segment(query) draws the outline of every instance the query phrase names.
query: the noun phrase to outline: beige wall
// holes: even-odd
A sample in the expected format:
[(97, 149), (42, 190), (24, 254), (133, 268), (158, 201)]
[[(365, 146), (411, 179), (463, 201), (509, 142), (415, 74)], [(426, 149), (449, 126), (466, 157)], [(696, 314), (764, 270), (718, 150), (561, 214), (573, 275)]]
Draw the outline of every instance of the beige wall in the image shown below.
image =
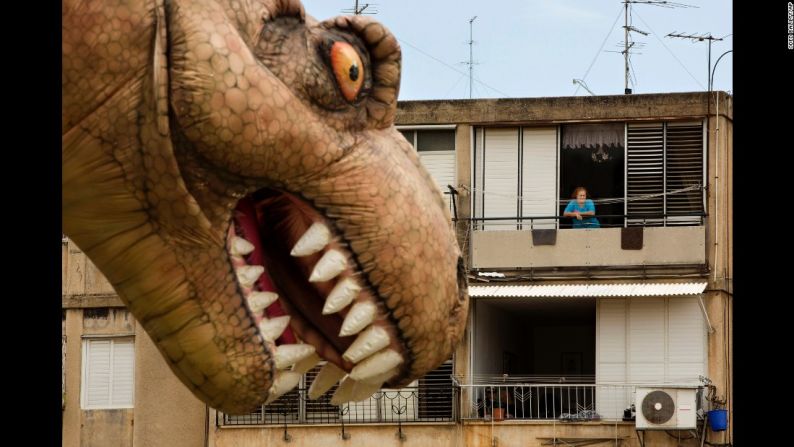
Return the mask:
[[(67, 337), (65, 375), (66, 394), (63, 415), (63, 445), (76, 447), (111, 446), (154, 446), (199, 447), (204, 445), (206, 408), (173, 374), (149, 337), (134, 320), (105, 278), (77, 246), (69, 242), (62, 245), (62, 281), (63, 287), (62, 306), (65, 312), (64, 333)], [(82, 337), (86, 335), (134, 335), (135, 344), (135, 374), (134, 409), (102, 410), (82, 410), (80, 406)], [(86, 317), (86, 310), (93, 314), (99, 317)]]
[(534, 246), (532, 242), (532, 232), (515, 230), (501, 231), (476, 231), (471, 233), (472, 255), (471, 268), (500, 268), (588, 266), (664, 265), (677, 264), (697, 265), (705, 263), (705, 232), (703, 227), (661, 227), (657, 228), (646, 228), (643, 233), (643, 246), (641, 250), (621, 250), (621, 228), (583, 229), (567, 229), (557, 230), (556, 245)]
[[(340, 426), (289, 426), (288, 431), (291, 437), (290, 443), (283, 440), (283, 427), (222, 428), (211, 431), (210, 447), (267, 446), (311, 447), (337, 445), (349, 447), (427, 447), (527, 447), (540, 446), (547, 441), (539, 438), (566, 438), (593, 437), (613, 439), (617, 436), (622, 439), (621, 447), (639, 447), (633, 423), (612, 423), (559, 424), (531, 422), (517, 422), (503, 421), (493, 424), (480, 422), (442, 425), (403, 425), (404, 442), (397, 437), (398, 426), (372, 425), (345, 426), (345, 430), (351, 437), (343, 442)], [(678, 441), (661, 432), (646, 432), (646, 446), (661, 447), (676, 446)]]
[(136, 332), (135, 369), (135, 426), (133, 436), (133, 446), (138, 447), (158, 446), (179, 447), (199, 447), (204, 446), (206, 406), (194, 396), (174, 375), (150, 338), (140, 327)]

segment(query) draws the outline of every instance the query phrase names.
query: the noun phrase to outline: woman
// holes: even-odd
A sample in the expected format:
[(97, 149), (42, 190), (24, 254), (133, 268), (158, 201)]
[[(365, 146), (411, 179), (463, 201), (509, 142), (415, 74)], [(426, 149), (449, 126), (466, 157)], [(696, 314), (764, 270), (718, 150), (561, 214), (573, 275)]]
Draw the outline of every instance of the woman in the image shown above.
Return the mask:
[(575, 189), (572, 196), (574, 198), (569, 202), (564, 211), (564, 216), (573, 218), (573, 228), (600, 228), (599, 221), (594, 217), (595, 213), (595, 207), (593, 201), (587, 198), (587, 190), (580, 186)]

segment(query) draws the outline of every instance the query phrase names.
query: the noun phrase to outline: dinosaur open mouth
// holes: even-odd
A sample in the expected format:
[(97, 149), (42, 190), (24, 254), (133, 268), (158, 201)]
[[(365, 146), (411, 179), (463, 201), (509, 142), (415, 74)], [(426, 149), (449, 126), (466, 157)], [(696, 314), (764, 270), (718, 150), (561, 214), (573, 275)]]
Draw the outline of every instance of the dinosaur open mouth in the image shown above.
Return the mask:
[(386, 381), (396, 376), (404, 365), (403, 347), (386, 315), (381, 300), (370, 290), (358, 264), (346, 244), (334, 231), (332, 222), (304, 200), (293, 194), (266, 188), (244, 197), (236, 206), (229, 232), (227, 246), (237, 278), (251, 313), (263, 337), (270, 345), (278, 372), (269, 401), (294, 387), (300, 376), (324, 359), (328, 361), (315, 378), (309, 396), (316, 399), (340, 381), (340, 385), (332, 399), (333, 403), (367, 398)]

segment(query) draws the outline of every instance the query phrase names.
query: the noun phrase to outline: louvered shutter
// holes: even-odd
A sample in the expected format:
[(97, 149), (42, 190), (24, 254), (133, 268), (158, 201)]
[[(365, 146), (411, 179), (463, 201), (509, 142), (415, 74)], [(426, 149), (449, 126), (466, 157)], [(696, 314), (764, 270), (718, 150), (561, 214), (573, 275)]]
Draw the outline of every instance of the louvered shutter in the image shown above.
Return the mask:
[[(538, 216), (543, 217), (554, 216), (556, 212), (557, 137), (556, 128), (523, 128), (522, 143), (522, 157), (521, 216)], [(534, 221), (531, 227), (537, 229), (551, 229), (556, 228), (556, 220), (551, 219)], [(525, 221), (522, 227), (526, 229), (530, 227)]]
[(665, 299), (661, 297), (646, 297), (629, 300), (629, 326), (628, 353), (629, 359), (628, 378), (630, 382), (642, 382), (651, 383), (664, 381), (665, 371)]
[[(664, 147), (664, 129), (662, 123), (653, 123), (651, 124), (629, 124), (627, 135), (627, 174), (626, 179), (627, 215), (657, 215), (661, 216), (664, 212)], [(662, 218), (649, 219), (640, 217), (627, 219), (627, 225), (642, 225), (644, 220), (649, 225), (660, 225), (664, 222)], [(637, 200), (638, 196), (657, 195), (653, 197)]]
[(90, 409), (132, 408), (134, 399), (134, 343), (132, 339), (125, 338), (123, 339), (91, 339), (85, 340), (83, 346), (84, 350), (82, 408)]
[[(481, 163), (483, 175), (481, 183), (476, 186), (483, 194), (478, 196), (482, 201), (476, 205), (480, 207), (479, 214), (483, 217), (513, 217), (518, 215), (518, 128), (495, 128), (483, 130), (484, 136), (482, 146), (478, 148), (478, 159)], [(484, 230), (515, 230), (517, 221), (513, 220), (502, 220), (485, 223)]]
[[(700, 217), (691, 215), (703, 213), (703, 193), (701, 189), (669, 194), (674, 191), (697, 185), (702, 185), (703, 179), (703, 155), (704, 141), (702, 124), (697, 122), (690, 123), (667, 123), (666, 128), (666, 191), (668, 195), (666, 201), (667, 214), (672, 215), (667, 218), (667, 225), (696, 225), (700, 223)], [(685, 216), (674, 216), (677, 214)]]
[(113, 352), (112, 361), (112, 378), (111, 385), (110, 406), (116, 408), (130, 407), (133, 405), (134, 391), (134, 343), (132, 339), (118, 339), (112, 341)]
[(667, 382), (679, 383), (692, 380), (700, 375), (706, 375), (707, 347), (707, 333), (699, 303), (696, 297), (686, 296), (688, 297), (672, 297), (668, 299), (668, 326), (667, 341), (668, 347)]
[(630, 398), (628, 390), (618, 386), (612, 386), (608, 384), (622, 384), (626, 382), (626, 329), (627, 319), (626, 300), (622, 298), (604, 298), (598, 300), (597, 315), (597, 352), (596, 381), (599, 385), (596, 392), (596, 411), (606, 418), (619, 417), (627, 406), (627, 402)]
[(111, 367), (111, 340), (87, 340), (84, 345), (86, 350), (84, 372), (84, 397), (83, 408), (86, 409), (106, 407), (109, 403), (110, 395)]
[(451, 358), (419, 380), (419, 419), (436, 420), (449, 420), (452, 416), (452, 385), (453, 364)]

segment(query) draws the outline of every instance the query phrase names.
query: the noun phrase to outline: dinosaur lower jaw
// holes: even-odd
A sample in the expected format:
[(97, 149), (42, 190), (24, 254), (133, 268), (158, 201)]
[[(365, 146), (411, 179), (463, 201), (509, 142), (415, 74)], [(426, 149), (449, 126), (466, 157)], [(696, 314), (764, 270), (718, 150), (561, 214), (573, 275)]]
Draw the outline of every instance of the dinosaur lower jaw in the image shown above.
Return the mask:
[(250, 312), (275, 357), (277, 372), (269, 401), (288, 391), (300, 375), (323, 359), (329, 362), (318, 374), (309, 393), (310, 397), (317, 398), (340, 381), (340, 385), (332, 399), (332, 404), (367, 398), (386, 381), (398, 376), (404, 364), (403, 346), (385, 315), (379, 300), (368, 289), (356, 264), (323, 215), (294, 195), (264, 188), (244, 198), (237, 204), (230, 228), (227, 246)]

